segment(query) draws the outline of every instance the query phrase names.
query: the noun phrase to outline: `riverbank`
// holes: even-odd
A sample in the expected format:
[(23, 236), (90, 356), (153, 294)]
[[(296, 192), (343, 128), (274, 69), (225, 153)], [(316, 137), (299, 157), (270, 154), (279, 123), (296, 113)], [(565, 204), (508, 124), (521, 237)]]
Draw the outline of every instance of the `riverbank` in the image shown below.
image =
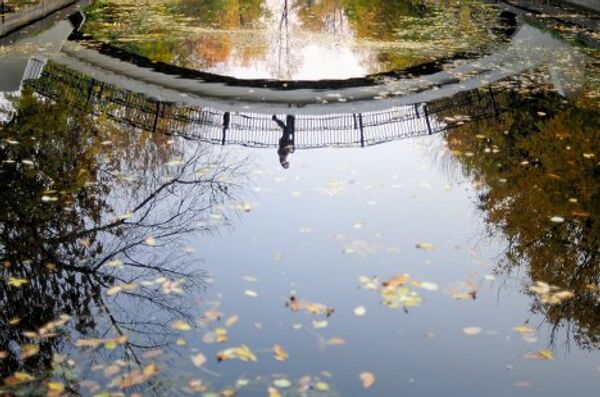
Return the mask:
[(15, 31), (33, 23), (50, 15), (53, 13), (77, 2), (77, 0), (42, 0), (39, 4), (14, 13), (5, 14), (0, 17), (0, 37), (3, 37)]

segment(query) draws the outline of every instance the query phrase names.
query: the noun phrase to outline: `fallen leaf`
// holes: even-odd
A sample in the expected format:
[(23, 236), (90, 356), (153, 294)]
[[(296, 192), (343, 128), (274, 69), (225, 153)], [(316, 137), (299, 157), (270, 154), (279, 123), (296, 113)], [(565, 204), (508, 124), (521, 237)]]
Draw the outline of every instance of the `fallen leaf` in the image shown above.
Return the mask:
[(357, 316), (362, 316), (366, 315), (367, 310), (366, 309), (364, 306), (359, 306), (354, 309), (354, 314)]
[(205, 356), (201, 353), (197, 353), (199, 354), (193, 355), (190, 357), (193, 364), (197, 367), (201, 367), (205, 364), (207, 360)]
[(273, 353), (275, 360), (280, 361), (286, 361), (289, 357), (288, 353), (287, 353), (281, 345), (275, 344), (273, 347)]
[(364, 388), (366, 389), (371, 387), (375, 384), (376, 380), (375, 376), (373, 373), (369, 372), (362, 372), (359, 376)]
[(171, 325), (172, 328), (178, 331), (187, 331), (191, 330), (191, 326), (186, 321), (180, 320), (175, 320)]
[(18, 288), (22, 286), (23, 285), (28, 283), (28, 280), (24, 279), (14, 278), (15, 277), (10, 277), (8, 281), (8, 285)]
[(482, 330), (480, 327), (476, 327), (474, 326), (472, 327), (467, 327), (463, 328), (463, 333), (470, 336), (474, 336), (479, 334), (483, 331)]

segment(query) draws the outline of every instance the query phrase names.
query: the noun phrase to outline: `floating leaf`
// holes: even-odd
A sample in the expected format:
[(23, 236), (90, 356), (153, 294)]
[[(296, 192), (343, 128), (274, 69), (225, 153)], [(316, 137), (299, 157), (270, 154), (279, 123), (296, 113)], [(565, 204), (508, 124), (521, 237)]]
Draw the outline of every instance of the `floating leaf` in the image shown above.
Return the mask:
[(239, 318), (237, 315), (232, 315), (227, 319), (225, 323), (227, 327), (231, 327), (238, 322)]
[(364, 306), (359, 306), (354, 309), (354, 314), (357, 316), (362, 316), (366, 315), (367, 310), (366, 309)]
[(273, 353), (275, 360), (280, 361), (286, 361), (289, 357), (288, 353), (287, 353), (281, 345), (275, 344), (273, 347)]
[(342, 345), (346, 343), (345, 339), (338, 337), (334, 337), (327, 340), (326, 339), (325, 345), (328, 346), (337, 346)]
[(364, 388), (366, 389), (371, 387), (375, 384), (376, 380), (375, 376), (373, 373), (369, 372), (362, 372), (359, 376)]
[(175, 320), (171, 325), (172, 328), (178, 331), (187, 331), (191, 330), (191, 326), (186, 321), (180, 320)]
[(95, 338), (91, 338), (89, 339), (80, 339), (75, 342), (75, 346), (78, 347), (86, 347), (95, 348), (99, 346), (102, 342), (102, 340)]
[(525, 325), (518, 325), (520, 326), (513, 327), (512, 330), (522, 335), (530, 334), (534, 333), (534, 330), (531, 328)]
[(201, 367), (205, 364), (207, 360), (205, 356), (201, 353), (197, 353), (199, 354), (193, 355), (190, 357), (193, 364), (197, 367)]
[(313, 323), (313, 328), (315, 329), (319, 329), (326, 328), (328, 325), (328, 321), (326, 320), (319, 320), (321, 321), (314, 320)]
[(479, 327), (474, 326), (470, 327), (467, 327), (463, 328), (463, 333), (470, 336), (474, 336), (480, 334), (482, 331), (483, 330)]
[(27, 344), (22, 346), (21, 347), (21, 352), (20, 359), (23, 360), (38, 354), (40, 349), (38, 345), (34, 344)]
[(218, 361), (223, 361), (237, 358), (245, 362), (249, 361), (256, 362), (257, 358), (252, 352), (246, 345), (241, 345), (240, 347), (230, 348), (217, 353), (217, 357)]
[(554, 360), (555, 357), (553, 352), (549, 350), (541, 350), (537, 352), (530, 352), (525, 355), (525, 358), (532, 360), (544, 361), (547, 360)]
[(324, 382), (320, 381), (322, 382), (317, 382), (315, 385), (315, 389), (319, 391), (329, 391), (330, 389), (330, 387), (328, 383)]
[(273, 381), (273, 385), (277, 387), (278, 388), (283, 389), (288, 388), (292, 386), (292, 381), (291, 383), (288, 379), (282, 378), (280, 378)]
[(22, 286), (23, 285), (28, 283), (28, 280), (24, 279), (14, 278), (15, 277), (10, 277), (8, 281), (8, 285), (18, 288)]
[(58, 393), (59, 394), (64, 392), (65, 388), (64, 384), (59, 382), (48, 382), (47, 385), (47, 387), (50, 393), (51, 392)]
[(417, 249), (429, 250), (433, 250), (434, 248), (433, 244), (425, 242), (421, 243), (418, 243), (416, 246)]
[(30, 374), (25, 372), (17, 371), (5, 379), (5, 384), (9, 386), (32, 381), (36, 379), (31, 375)]

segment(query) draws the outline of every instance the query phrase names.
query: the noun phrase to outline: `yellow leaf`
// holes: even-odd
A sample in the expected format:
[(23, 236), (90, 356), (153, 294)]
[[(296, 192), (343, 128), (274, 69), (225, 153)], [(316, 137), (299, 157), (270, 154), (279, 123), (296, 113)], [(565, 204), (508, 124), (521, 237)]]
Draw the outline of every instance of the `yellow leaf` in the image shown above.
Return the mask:
[(553, 360), (555, 357), (553, 352), (549, 350), (542, 350), (537, 353), (546, 360)]
[(272, 386), (268, 388), (268, 397), (281, 397), (281, 395), (278, 390), (274, 387), (273, 388)]
[(527, 326), (523, 325), (519, 325), (519, 326), (514, 327), (511, 329), (518, 333), (523, 335), (524, 334), (530, 334), (534, 332), (535, 331), (531, 328)]
[(60, 393), (64, 392), (65, 389), (64, 384), (63, 384), (59, 382), (49, 382), (47, 385), (49, 391)]
[(159, 372), (159, 369), (157, 365), (153, 363), (144, 368), (143, 371), (143, 375), (145, 380), (147, 380), (155, 375)]
[(232, 315), (227, 319), (225, 323), (227, 327), (231, 327), (236, 323), (238, 322), (239, 318), (237, 315)]
[(416, 246), (417, 249), (429, 250), (433, 250), (434, 248), (433, 244), (425, 242), (421, 243), (418, 243)]
[(191, 330), (191, 326), (185, 321), (181, 320), (174, 321), (171, 325), (172, 328), (179, 331), (187, 331)]
[(11, 386), (9, 385), (13, 385), (21, 383), (33, 381), (35, 378), (31, 375), (25, 372), (15, 372), (10, 376), (5, 379), (5, 384)]
[(20, 359), (24, 360), (37, 354), (40, 350), (38, 345), (34, 344), (27, 344), (22, 346), (21, 347), (21, 352)]
[(21, 279), (10, 277), (8, 283), (8, 285), (18, 288), (22, 286), (23, 285), (28, 283), (28, 280), (24, 279)]
[(276, 344), (273, 346), (273, 350), (274, 358), (278, 361), (286, 361), (289, 357), (288, 353), (287, 353), (281, 345)]

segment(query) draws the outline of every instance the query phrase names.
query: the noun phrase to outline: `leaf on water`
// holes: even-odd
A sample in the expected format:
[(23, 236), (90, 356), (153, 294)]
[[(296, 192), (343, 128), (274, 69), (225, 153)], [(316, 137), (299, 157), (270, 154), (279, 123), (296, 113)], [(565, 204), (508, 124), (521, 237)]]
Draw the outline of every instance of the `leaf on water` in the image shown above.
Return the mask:
[(193, 379), (188, 382), (187, 388), (193, 393), (203, 393), (207, 391), (208, 389), (206, 385), (204, 385), (202, 380), (198, 379)]
[(141, 371), (137, 370), (132, 371), (119, 379), (118, 384), (119, 388), (123, 389), (132, 387), (140, 384), (148, 380), (157, 374), (159, 371), (158, 367), (154, 364), (150, 364)]
[(359, 376), (360, 379), (364, 388), (367, 389), (371, 387), (375, 384), (376, 380), (376, 378), (374, 374), (370, 372), (362, 372)]
[(419, 294), (405, 287), (397, 288), (385, 287), (387, 288), (382, 289), (383, 304), (391, 308), (399, 308), (403, 307), (405, 308), (416, 307), (420, 305), (423, 300)]
[(275, 344), (273, 347), (273, 353), (275, 360), (280, 361), (286, 361), (289, 357), (288, 353), (287, 353), (281, 345)]
[(200, 353), (190, 356), (190, 358), (193, 364), (197, 367), (201, 367), (205, 364), (207, 360), (205, 356), (201, 353)]
[(425, 242), (421, 243), (416, 244), (416, 248), (430, 251), (428, 250), (433, 250), (434, 248), (433, 244)]
[(21, 347), (21, 351), (20, 360), (24, 360), (37, 354), (38, 354), (40, 349), (38, 345), (34, 344), (26, 344), (22, 346)]
[(336, 346), (343, 345), (346, 343), (345, 339), (338, 337), (334, 337), (327, 340), (326, 339), (325, 345), (328, 346)]
[(65, 388), (64, 384), (59, 382), (48, 382), (47, 385), (48, 391), (56, 394), (60, 394), (64, 392)]
[(283, 378), (279, 378), (275, 380), (274, 379), (273, 384), (274, 386), (280, 389), (283, 389), (288, 388), (292, 386), (292, 382), (287, 379)]
[(531, 328), (525, 325), (518, 325), (520, 326), (513, 327), (512, 330), (522, 335), (525, 335), (534, 333), (534, 330)]
[(274, 387), (268, 387), (268, 397), (282, 397), (278, 390)]
[(322, 382), (317, 382), (315, 385), (315, 389), (319, 391), (329, 391), (330, 389), (330, 387), (328, 383), (324, 382), (320, 381)]
[(354, 314), (359, 317), (362, 316), (366, 315), (367, 311), (365, 307), (363, 306), (359, 306), (354, 309)]
[(80, 339), (75, 342), (75, 346), (78, 347), (83, 347), (94, 348), (98, 347), (102, 343), (102, 339), (93, 338), (89, 338), (91, 339)]
[(389, 280), (383, 282), (382, 285), (387, 288), (388, 287), (397, 287), (405, 285), (410, 279), (410, 275), (406, 274), (401, 274)]
[(230, 388), (223, 389), (219, 394), (220, 397), (233, 397), (237, 395), (237, 389), (236, 389), (232, 387), (228, 387)]
[(10, 277), (8, 281), (8, 285), (11, 286), (18, 288), (22, 286), (23, 285), (28, 283), (28, 280), (24, 279), (14, 278), (15, 277)]
[(304, 311), (310, 314), (319, 315), (325, 315), (327, 318), (334, 314), (335, 309), (319, 303), (315, 303), (307, 301), (302, 301), (298, 298), (293, 295), (288, 298), (286, 302), (286, 307), (290, 308), (293, 311)]
[(252, 362), (256, 362), (257, 358), (252, 352), (246, 345), (241, 345), (241, 346), (224, 350), (217, 353), (217, 359), (219, 362), (234, 359), (238, 359), (245, 362), (251, 361)]
[(175, 320), (171, 325), (172, 328), (178, 331), (187, 331), (191, 330), (191, 328), (190, 324), (185, 321), (181, 320)]
[(227, 327), (231, 327), (239, 321), (239, 317), (236, 315), (232, 315), (227, 319), (225, 323)]
[(313, 323), (313, 328), (316, 329), (320, 329), (325, 328), (328, 326), (328, 322), (327, 320), (323, 320), (319, 321), (315, 320), (311, 323)]
[(157, 365), (153, 363), (144, 368), (143, 371), (144, 380), (148, 380), (159, 372), (159, 369)]
[(414, 281), (413, 284), (414, 286), (430, 291), (436, 291), (440, 288), (439, 287), (437, 284), (430, 282), (425, 281), (421, 282), (417, 281)]
[(362, 288), (375, 291), (379, 288), (379, 284), (380, 282), (378, 278), (376, 277), (359, 276), (359, 284), (360, 282)]
[(17, 384), (29, 382), (35, 380), (35, 377), (26, 372), (17, 371), (5, 379), (4, 381), (7, 386), (17, 385)]
[(541, 281), (537, 281), (529, 287), (529, 290), (537, 295), (541, 303), (546, 304), (553, 305), (557, 305), (562, 303), (567, 300), (573, 299), (576, 295), (572, 292), (567, 290), (560, 290), (560, 288), (553, 286)]
[(529, 352), (523, 356), (527, 359), (539, 361), (554, 360), (555, 358), (554, 354), (552, 351), (548, 350), (541, 350), (537, 352)]
[(483, 330), (479, 327), (474, 326), (470, 327), (467, 327), (463, 328), (463, 333), (470, 336), (474, 336), (480, 334), (482, 331)]

